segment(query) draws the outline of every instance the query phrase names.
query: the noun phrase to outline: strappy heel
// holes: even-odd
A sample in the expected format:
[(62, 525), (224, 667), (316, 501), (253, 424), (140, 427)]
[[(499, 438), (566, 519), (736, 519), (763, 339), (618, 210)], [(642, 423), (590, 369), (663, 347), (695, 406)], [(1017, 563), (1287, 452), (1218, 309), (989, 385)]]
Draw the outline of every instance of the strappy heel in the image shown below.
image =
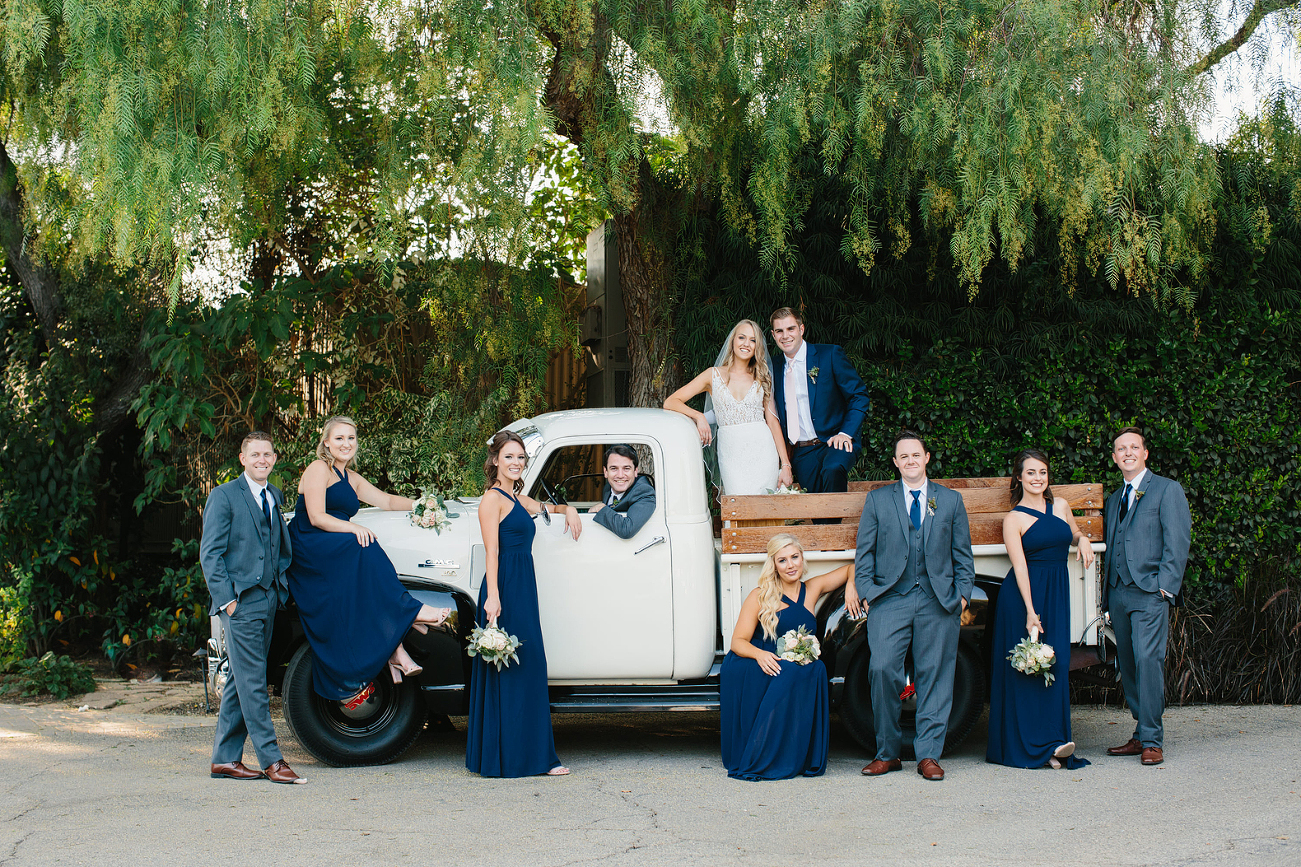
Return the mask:
[(429, 627), (437, 628), (446, 622), (451, 613), (451, 608), (432, 609), (441, 613), (436, 619), (423, 621), (418, 619), (413, 622), (410, 628), (423, 635), (428, 633)]

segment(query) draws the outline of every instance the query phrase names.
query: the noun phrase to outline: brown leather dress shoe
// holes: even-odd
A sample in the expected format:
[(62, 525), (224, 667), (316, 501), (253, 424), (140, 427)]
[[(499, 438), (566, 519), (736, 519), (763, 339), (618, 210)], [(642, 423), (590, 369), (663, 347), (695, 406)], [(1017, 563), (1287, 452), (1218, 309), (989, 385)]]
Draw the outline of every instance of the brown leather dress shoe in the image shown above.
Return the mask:
[(917, 771), (924, 779), (932, 781), (939, 781), (944, 779), (945, 772), (936, 760), (927, 758), (920, 761), (917, 766)]
[(1160, 765), (1163, 761), (1163, 750), (1159, 747), (1149, 747), (1143, 749), (1141, 755), (1141, 763), (1144, 765)]
[(294, 784), (301, 784), (306, 783), (306, 780), (296, 774), (285, 761), (280, 760), (265, 769), (264, 773), (268, 779), (275, 783)]
[(1106, 749), (1107, 754), (1113, 756), (1137, 756), (1143, 753), (1143, 747), (1140, 741), (1136, 738), (1132, 738), (1121, 746)]
[(211, 777), (218, 779), (250, 780), (263, 778), (264, 774), (260, 771), (247, 768), (241, 761), (226, 763), (211, 763)]
[(862, 769), (861, 774), (869, 776), (878, 776), (893, 771), (897, 771), (902, 769), (902, 762), (898, 759), (889, 760), (889, 761), (877, 759), (872, 761)]

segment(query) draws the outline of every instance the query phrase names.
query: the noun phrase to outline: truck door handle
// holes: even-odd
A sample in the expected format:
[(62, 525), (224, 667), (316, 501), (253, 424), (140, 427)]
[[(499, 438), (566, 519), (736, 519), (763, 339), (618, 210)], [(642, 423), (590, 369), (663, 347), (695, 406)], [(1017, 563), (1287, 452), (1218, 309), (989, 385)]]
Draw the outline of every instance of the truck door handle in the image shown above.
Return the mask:
[(642, 553), (650, 548), (667, 541), (666, 536), (657, 536), (641, 548), (634, 552), (634, 556)]

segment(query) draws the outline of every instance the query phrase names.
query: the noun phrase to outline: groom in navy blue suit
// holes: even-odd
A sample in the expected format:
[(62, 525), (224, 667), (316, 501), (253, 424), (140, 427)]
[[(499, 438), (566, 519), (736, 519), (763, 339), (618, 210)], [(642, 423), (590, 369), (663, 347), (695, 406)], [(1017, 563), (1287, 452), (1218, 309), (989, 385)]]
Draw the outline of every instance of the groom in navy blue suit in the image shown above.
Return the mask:
[(807, 492), (847, 492), (848, 473), (856, 461), (861, 447), (859, 434), (870, 407), (870, 399), (865, 385), (839, 345), (805, 343), (803, 321), (792, 308), (784, 307), (773, 312), (771, 319), (774, 339), (784, 358), (773, 370), (774, 401), (779, 420), (789, 443), (794, 478)]

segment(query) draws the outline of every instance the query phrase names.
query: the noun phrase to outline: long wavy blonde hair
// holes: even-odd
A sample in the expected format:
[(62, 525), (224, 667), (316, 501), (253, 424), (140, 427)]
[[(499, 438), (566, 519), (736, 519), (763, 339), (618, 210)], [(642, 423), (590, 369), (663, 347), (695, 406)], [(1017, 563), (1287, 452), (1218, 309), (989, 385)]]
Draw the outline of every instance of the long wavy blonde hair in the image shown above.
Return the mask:
[[(775, 554), (789, 546), (794, 546), (803, 556), (804, 550), (799, 540), (793, 535), (781, 532), (770, 539), (767, 546), (767, 556), (761, 571), (758, 583), (759, 621), (764, 637), (769, 640), (775, 640), (777, 636), (778, 612), (782, 597), (782, 582), (777, 573), (775, 562)], [(801, 581), (807, 572), (807, 563), (802, 563)]]
[[(353, 427), (356, 432), (357, 426), (354, 420), (347, 416), (337, 415), (327, 419), (323, 426), (316, 450), (316, 456), (332, 467), (334, 463), (334, 459), (328, 447), (328, 441), (332, 428), (340, 424), (345, 424)], [(359, 452), (359, 447), (345, 465), (345, 469), (354, 462)]]
[(725, 353), (719, 368), (724, 371), (729, 370), (734, 360), (734, 343), (739, 327), (749, 324), (755, 337), (755, 351), (748, 364), (749, 371), (760, 384), (765, 408), (773, 393), (773, 382), (768, 360), (768, 354), (764, 333), (755, 321), (743, 318), (733, 327), (727, 339)]

